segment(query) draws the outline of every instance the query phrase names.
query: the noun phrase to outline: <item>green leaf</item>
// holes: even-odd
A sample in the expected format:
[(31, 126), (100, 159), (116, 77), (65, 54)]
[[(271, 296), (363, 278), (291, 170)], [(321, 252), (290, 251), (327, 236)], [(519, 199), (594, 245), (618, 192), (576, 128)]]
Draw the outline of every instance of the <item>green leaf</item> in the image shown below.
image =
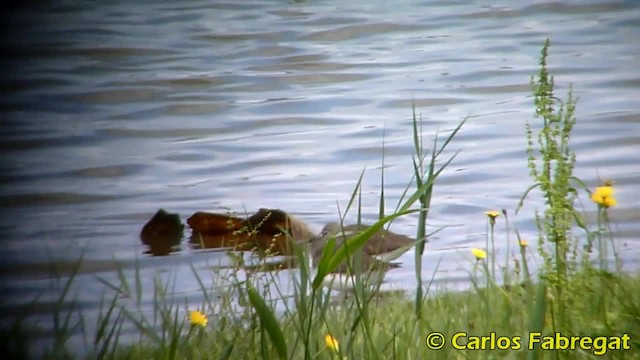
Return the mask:
[[(540, 283), (538, 285), (535, 302), (533, 310), (530, 314), (530, 333), (536, 332), (537, 333), (542, 333), (544, 327), (546, 311), (546, 284), (544, 279), (540, 279)], [(539, 351), (539, 346), (535, 346), (529, 351), (527, 359), (532, 360), (538, 359)]]
[(318, 266), (318, 271), (313, 282), (313, 288), (316, 289), (320, 287), (325, 276), (333, 271), (345, 261), (348, 254), (353, 254), (364, 246), (374, 233), (380, 230), (387, 222), (404, 215), (418, 211), (419, 210), (406, 210), (385, 217), (379, 220), (371, 226), (368, 229), (344, 242), (329, 259), (329, 255), (332, 253), (328, 251), (329, 245), (324, 249), (322, 258)]
[(252, 286), (247, 283), (247, 289), (249, 300), (256, 311), (260, 319), (262, 325), (267, 332), (280, 358), (285, 360), (287, 357), (287, 349), (283, 334), (279, 324), (274, 315), (273, 311), (266, 304), (264, 300)]
[(226, 360), (230, 359), (234, 347), (234, 343), (232, 342), (228, 344), (227, 344), (222, 352), (219, 357), (220, 360)]
[(536, 188), (537, 187), (541, 186), (539, 185), (541, 184), (537, 183), (528, 188), (520, 199), (517, 206), (515, 213), (517, 215), (519, 211), (522, 207), (524, 203), (524, 199), (528, 196), (529, 192)]

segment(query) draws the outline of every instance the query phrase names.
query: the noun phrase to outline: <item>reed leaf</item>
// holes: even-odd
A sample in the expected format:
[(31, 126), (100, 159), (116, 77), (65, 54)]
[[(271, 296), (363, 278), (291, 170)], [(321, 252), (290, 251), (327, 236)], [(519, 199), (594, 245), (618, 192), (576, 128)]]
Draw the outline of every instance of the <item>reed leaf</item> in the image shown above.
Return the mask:
[(262, 327), (266, 330), (277, 352), (280, 359), (287, 359), (287, 348), (281, 328), (271, 308), (267, 305), (262, 297), (256, 290), (256, 289), (247, 282), (247, 291), (249, 300), (259, 317), (261, 322)]
[(364, 246), (374, 233), (378, 231), (389, 221), (401, 216), (411, 213), (416, 212), (416, 210), (406, 210), (385, 217), (379, 220), (363, 232), (345, 241), (330, 258), (327, 255), (331, 253), (328, 251), (329, 243), (325, 248), (321, 259), (318, 266), (318, 271), (314, 279), (312, 286), (315, 290), (320, 287), (324, 278), (347, 259), (348, 254), (353, 254)]

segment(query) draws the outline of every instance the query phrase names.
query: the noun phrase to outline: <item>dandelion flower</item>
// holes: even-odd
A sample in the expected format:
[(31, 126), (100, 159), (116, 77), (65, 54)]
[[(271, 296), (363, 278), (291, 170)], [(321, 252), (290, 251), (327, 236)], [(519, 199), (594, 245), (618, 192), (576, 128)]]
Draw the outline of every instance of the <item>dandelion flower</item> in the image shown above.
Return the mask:
[(617, 202), (616, 198), (613, 196), (614, 190), (612, 186), (603, 186), (597, 187), (591, 196), (592, 201), (603, 207), (608, 208), (615, 206)]
[(472, 248), (474, 249), (471, 249), (472, 254), (476, 257), (477, 260), (485, 259), (487, 255), (485, 251), (477, 248)]
[(489, 210), (491, 211), (486, 211), (485, 214), (486, 215), (491, 219), (494, 220), (500, 215), (500, 212), (495, 210)]
[(613, 197), (608, 197), (604, 199), (603, 205), (605, 208), (609, 208), (614, 206), (617, 205), (617, 201), (615, 197), (611, 196)]
[(190, 311), (189, 318), (191, 325), (194, 326), (206, 327), (208, 320), (206, 316), (201, 312), (197, 310), (193, 311)]
[(525, 247), (529, 245), (528, 244), (527, 240), (521, 239), (520, 241), (519, 239), (519, 244), (521, 247)]
[(339, 352), (339, 347), (338, 340), (331, 335), (329, 334), (328, 333), (325, 337), (325, 342), (327, 347), (332, 350), (336, 352)]
[(597, 187), (595, 191), (599, 196), (604, 197), (609, 197), (614, 195), (614, 190), (612, 186), (610, 186), (606, 185), (608, 186), (603, 186)]

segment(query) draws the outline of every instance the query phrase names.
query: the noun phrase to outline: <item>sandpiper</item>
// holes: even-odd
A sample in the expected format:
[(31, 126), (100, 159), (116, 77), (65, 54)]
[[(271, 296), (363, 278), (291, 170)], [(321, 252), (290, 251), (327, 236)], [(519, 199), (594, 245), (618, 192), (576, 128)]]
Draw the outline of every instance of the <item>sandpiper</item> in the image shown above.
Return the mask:
[[(345, 261), (336, 268), (324, 281), (325, 285), (333, 286), (334, 282), (340, 284), (340, 288), (348, 287), (355, 282), (350, 276), (356, 274), (366, 274), (372, 285), (377, 285), (381, 283), (387, 270), (398, 267), (398, 263), (391, 262), (417, 243), (413, 239), (383, 229), (374, 233), (362, 250), (361, 255), (351, 254), (349, 258), (350, 262)], [(335, 238), (335, 244), (334, 253), (343, 245), (346, 240), (367, 229), (367, 225), (354, 225), (342, 226), (336, 223), (330, 223), (324, 227), (319, 236), (310, 240), (313, 264), (316, 268), (327, 243), (331, 238)], [(360, 257), (360, 265), (356, 267), (358, 255)]]
[[(381, 229), (373, 234), (364, 247), (364, 253), (381, 261), (389, 262), (394, 260), (414, 246), (417, 242), (413, 239), (404, 235), (395, 233), (384, 229)], [(327, 238), (336, 237), (336, 246), (340, 245), (346, 240), (368, 229), (369, 225), (348, 225), (342, 226), (338, 223), (329, 223), (322, 229), (321, 236)]]

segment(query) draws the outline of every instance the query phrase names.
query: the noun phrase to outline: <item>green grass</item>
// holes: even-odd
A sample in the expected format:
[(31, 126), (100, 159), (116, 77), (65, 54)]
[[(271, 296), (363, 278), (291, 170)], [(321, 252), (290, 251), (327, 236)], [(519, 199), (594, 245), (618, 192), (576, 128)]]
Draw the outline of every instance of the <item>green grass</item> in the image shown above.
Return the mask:
[[(354, 324), (358, 324), (358, 305), (352, 300), (341, 302), (339, 306), (329, 306), (312, 329), (308, 344), (314, 358), (392, 358), (405, 359), (428, 358), (487, 358), (487, 351), (457, 350), (449, 343), (454, 333), (463, 332), (469, 334), (457, 341), (462, 346), (473, 336), (489, 336), (492, 331), (498, 337), (502, 336), (527, 338), (530, 327), (530, 315), (535, 302), (528, 294), (528, 289), (516, 286), (508, 291), (498, 287), (460, 292), (443, 292), (425, 299), (421, 305), (423, 314), (428, 314), (428, 319), (416, 320), (413, 310), (413, 303), (400, 293), (372, 299), (368, 312), (370, 325), (375, 325), (370, 341), (359, 326), (353, 331)], [(625, 333), (638, 334), (637, 305), (640, 301), (640, 293), (632, 290), (640, 287), (640, 277), (619, 275), (608, 288), (586, 289), (585, 293), (575, 299), (574, 307), (581, 310), (581, 331), (571, 334), (584, 336), (621, 335)], [(233, 358), (278, 358), (278, 352), (267, 334), (262, 334), (261, 321), (248, 315), (245, 327), (238, 324), (222, 328), (214, 324), (183, 338), (177, 348), (176, 358), (192, 358), (213, 359), (224, 358), (226, 353)], [(287, 346), (287, 358), (299, 359), (305, 356), (304, 338), (297, 324), (299, 320), (292, 317), (286, 317), (279, 320), (284, 342)], [(169, 357), (167, 350), (152, 343), (120, 348), (117, 358), (162, 358)], [(594, 290), (606, 292), (602, 293), (620, 300), (606, 309), (610, 322), (602, 324), (588, 295)], [(444, 334), (448, 344), (441, 350), (429, 350), (425, 344), (425, 336), (432, 332), (440, 332)], [(498, 358), (513, 356), (523, 359), (527, 353), (523, 350), (496, 350), (491, 353)], [(340, 354), (326, 348), (323, 337), (329, 332), (339, 340)], [(496, 316), (486, 316), (486, 301), (490, 296), (493, 300), (490, 304)], [(583, 281), (596, 278), (601, 275), (593, 275), (583, 279), (575, 279), (582, 285)], [(630, 351), (626, 357), (620, 352), (618, 358), (632, 358)], [(550, 325), (543, 324), (543, 328), (549, 329)], [(547, 359), (552, 354), (544, 354)], [(636, 316), (634, 326), (633, 312)], [(538, 289), (535, 284), (533, 293)], [(573, 354), (571, 358), (580, 357)], [(526, 346), (523, 340), (520, 345)]]
[[(582, 182), (572, 175), (575, 158), (570, 146), (576, 104), (570, 92), (564, 102), (555, 97), (553, 80), (546, 67), (549, 45), (546, 41), (541, 56), (539, 73), (531, 79), (537, 123), (527, 124), (528, 158), (533, 184), (524, 194), (515, 211), (526, 205), (527, 196), (537, 190), (545, 200), (545, 209), (537, 209), (538, 241), (523, 246), (518, 230), (510, 225), (508, 211), (504, 210), (494, 219), (488, 218), (486, 257), (469, 264), (471, 289), (464, 291), (451, 291), (445, 286), (435, 287), (433, 278), (423, 279), (421, 265), (425, 242), (416, 242), (415, 292), (382, 292), (364, 276), (354, 277), (352, 290), (341, 294), (328, 291), (321, 285), (326, 275), (345, 260), (357, 267), (361, 249), (373, 231), (406, 214), (419, 212), (416, 238), (421, 239), (428, 235), (426, 224), (434, 186), (439, 175), (455, 157), (442, 158), (464, 121), (445, 137), (437, 136), (425, 151), (418, 115), (413, 111), (414, 147), (413, 176), (393, 214), (385, 214), (384, 173), (381, 178), (379, 219), (370, 230), (355, 236), (334, 252), (335, 243), (331, 239), (316, 271), (312, 271), (304, 248), (296, 248), (298, 267), (292, 270), (293, 295), (289, 296), (274, 285), (275, 272), (243, 271), (240, 257), (236, 269), (225, 275), (213, 272), (226, 286), (213, 288), (207, 286), (196, 270), (192, 269), (202, 294), (202, 303), (194, 304), (169, 299), (176, 279), (155, 283), (152, 314), (142, 310), (143, 289), (139, 271), (129, 280), (120, 269), (117, 284), (99, 278), (115, 295), (102, 300), (94, 334), (86, 333), (84, 326), (71, 320), (76, 307), (69, 291), (74, 275), (65, 283), (54, 316), (54, 343), (46, 354), (47, 358), (70, 358), (73, 352), (65, 344), (72, 332), (83, 329), (89, 358), (138, 359), (419, 359), (476, 359), (495, 358), (518, 359), (591, 359), (605, 353), (607, 358), (640, 359), (640, 279), (640, 273), (626, 274), (609, 266), (608, 256), (612, 253), (618, 266), (616, 242), (611, 236), (608, 208), (601, 204), (587, 202), (599, 211), (596, 224), (587, 224), (581, 212), (574, 206), (578, 199), (591, 195)], [(595, 338), (593, 348), (574, 351), (545, 351), (541, 343), (529, 343), (531, 335), (550, 336), (556, 334)], [(22, 359), (29, 356), (29, 330), (19, 322), (4, 334), (3, 352)], [(505, 239), (521, 253), (516, 261), (507, 257), (505, 268), (495, 268), (500, 262), (495, 255), (495, 222), (505, 221)], [(361, 176), (346, 208), (338, 210), (343, 219), (349, 211), (356, 210), (360, 220)], [(123, 344), (120, 334), (125, 324), (134, 325), (140, 334), (139, 341)], [(208, 315), (209, 321), (205, 327), (190, 325), (187, 313), (197, 309)], [(528, 260), (535, 256), (543, 261), (536, 273), (530, 273)], [(336, 350), (328, 347), (324, 340), (329, 334), (340, 344)], [(434, 332), (444, 335), (444, 346), (438, 350), (428, 348), (440, 344)], [(616, 344), (614, 337), (630, 334), (629, 342)], [(616, 346), (629, 345), (627, 350), (607, 349), (607, 345)]]

